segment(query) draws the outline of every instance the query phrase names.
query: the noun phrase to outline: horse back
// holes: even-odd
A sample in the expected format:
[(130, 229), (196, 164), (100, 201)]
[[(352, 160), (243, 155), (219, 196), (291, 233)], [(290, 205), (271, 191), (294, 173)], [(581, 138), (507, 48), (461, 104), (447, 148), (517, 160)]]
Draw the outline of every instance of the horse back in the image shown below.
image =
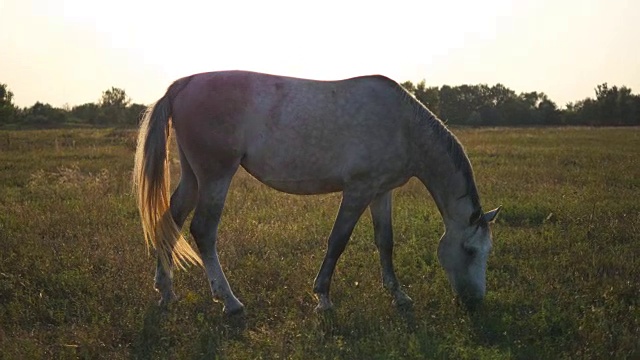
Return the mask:
[(369, 76), (337, 81), (319, 81), (239, 71), (229, 71), (200, 74), (195, 76), (174, 101), (174, 125), (179, 141), (190, 155), (203, 161), (211, 160), (211, 153), (226, 160), (239, 159), (244, 167), (258, 179), (280, 190), (297, 193), (312, 193), (340, 191), (354, 178), (365, 176), (381, 178), (383, 173), (406, 178), (405, 168), (409, 155), (409, 119), (412, 112), (398, 84), (383, 76)]

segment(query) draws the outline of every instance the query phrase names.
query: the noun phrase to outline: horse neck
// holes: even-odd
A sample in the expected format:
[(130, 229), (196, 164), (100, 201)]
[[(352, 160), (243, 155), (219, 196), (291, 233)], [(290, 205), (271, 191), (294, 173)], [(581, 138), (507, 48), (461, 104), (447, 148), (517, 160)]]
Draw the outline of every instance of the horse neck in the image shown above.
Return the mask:
[(416, 175), (423, 183), (431, 194), (443, 218), (446, 227), (457, 226), (468, 226), (471, 217), (481, 211), (478, 195), (471, 166), (463, 148), (453, 134), (432, 114), (428, 113), (431, 117), (421, 119), (419, 126), (422, 131), (415, 131), (416, 137), (414, 141), (416, 153)]

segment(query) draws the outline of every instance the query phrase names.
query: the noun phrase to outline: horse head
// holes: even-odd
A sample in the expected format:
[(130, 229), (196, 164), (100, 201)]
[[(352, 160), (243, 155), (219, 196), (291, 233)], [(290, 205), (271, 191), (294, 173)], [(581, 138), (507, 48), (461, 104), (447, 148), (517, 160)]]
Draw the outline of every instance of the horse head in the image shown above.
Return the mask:
[(446, 273), (453, 290), (466, 305), (472, 308), (483, 300), (486, 293), (486, 278), (487, 260), (492, 247), (491, 231), (489, 225), (496, 217), (501, 207), (483, 214), (480, 212), (477, 217), (472, 217), (468, 224), (448, 227), (441, 239), (438, 249), (438, 258)]

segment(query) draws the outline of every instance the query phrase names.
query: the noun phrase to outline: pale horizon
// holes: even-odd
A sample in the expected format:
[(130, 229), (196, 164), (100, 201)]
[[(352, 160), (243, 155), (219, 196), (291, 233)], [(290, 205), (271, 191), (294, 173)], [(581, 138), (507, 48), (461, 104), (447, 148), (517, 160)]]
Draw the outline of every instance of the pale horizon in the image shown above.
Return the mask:
[(468, 0), (440, 2), (422, 1), (398, 1), (383, 6), (375, 2), (329, 1), (313, 4), (292, 1), (254, 2), (207, 2), (184, 0), (180, 2), (115, 0), (108, 3), (77, 0), (0, 0), (0, 79), (14, 94), (14, 103), (21, 107), (31, 106), (37, 101), (59, 107), (98, 101), (102, 92), (112, 87), (122, 88), (135, 103), (149, 104), (159, 98), (173, 80), (198, 72), (240, 69), (324, 80), (380, 73), (400, 82), (425, 80), (428, 86), (500, 83), (517, 92), (544, 91), (559, 107), (594, 95), (594, 88), (601, 83), (630, 87), (636, 94), (640, 92), (640, 20), (640, 2), (618, 0), (522, 1), (493, 0), (480, 3)]

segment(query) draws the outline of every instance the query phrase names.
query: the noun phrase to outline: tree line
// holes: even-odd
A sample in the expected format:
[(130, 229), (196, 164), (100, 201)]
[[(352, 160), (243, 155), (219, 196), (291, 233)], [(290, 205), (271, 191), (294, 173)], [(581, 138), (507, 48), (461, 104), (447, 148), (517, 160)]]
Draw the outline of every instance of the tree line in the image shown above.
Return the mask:
[(609, 87), (607, 83), (599, 85), (595, 88), (595, 98), (588, 98), (567, 104), (564, 109), (559, 108), (547, 95), (541, 92), (524, 92), (519, 94), (501, 84), (491, 85), (472, 85), (428, 87), (424, 80), (415, 84), (409, 81), (401, 84), (426, 106), (448, 124), (482, 126), (521, 126), (544, 125), (579, 125), (602, 126), (640, 125), (640, 95), (633, 94), (630, 88), (613, 86)]
[[(410, 80), (401, 84), (405, 88), (446, 123), (456, 125), (485, 126), (583, 125), (604, 126), (640, 125), (640, 95), (633, 94), (631, 88), (614, 86), (609, 87), (607, 83), (597, 85), (595, 89), (595, 98), (588, 98), (567, 104), (564, 108), (560, 108), (543, 92), (524, 92), (519, 94), (501, 84), (490, 86), (485, 84), (452, 86), (430, 87), (423, 80), (414, 84)], [(70, 126), (136, 126), (146, 106), (132, 102), (123, 89), (113, 87), (103, 92), (101, 97), (97, 103), (88, 103), (73, 107), (57, 108), (45, 103), (37, 102), (29, 108), (17, 108), (13, 103), (13, 94), (6, 84), (0, 84), (0, 126), (19, 128), (32, 128)]]
[(88, 103), (72, 107), (57, 108), (45, 103), (37, 102), (32, 107), (18, 108), (13, 103), (13, 94), (8, 88), (6, 84), (0, 84), (0, 126), (16, 128), (43, 128), (69, 126), (111, 126), (126, 127), (137, 126), (140, 118), (146, 107), (145, 105), (133, 103), (123, 89), (114, 87), (103, 92), (97, 103)]

